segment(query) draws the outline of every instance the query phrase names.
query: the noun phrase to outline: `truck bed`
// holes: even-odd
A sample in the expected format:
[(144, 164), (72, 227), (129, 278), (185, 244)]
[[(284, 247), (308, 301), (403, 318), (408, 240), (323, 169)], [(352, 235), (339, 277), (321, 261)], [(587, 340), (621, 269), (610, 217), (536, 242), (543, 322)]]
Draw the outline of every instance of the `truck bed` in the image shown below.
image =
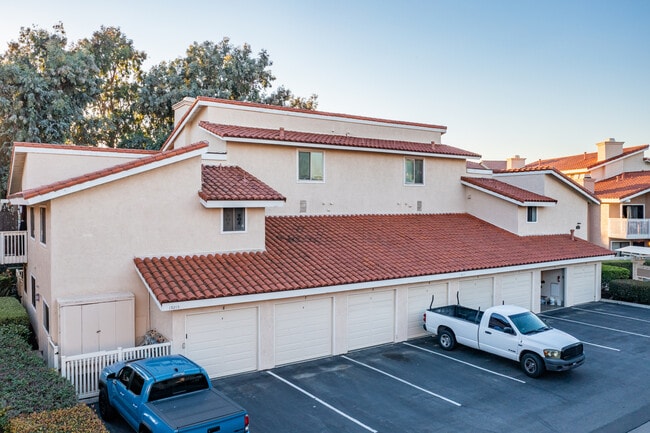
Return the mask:
[[(147, 403), (150, 407), (166, 424), (175, 429), (181, 429), (206, 422), (212, 420), (217, 420), (214, 425), (222, 425), (228, 422), (228, 418), (241, 413), (243, 418), (244, 413), (241, 407), (224, 395), (212, 388), (167, 398)], [(222, 428), (222, 431), (229, 431), (228, 429)]]
[(478, 325), (483, 317), (484, 312), (479, 310), (469, 308), (458, 305), (450, 305), (446, 306), (428, 309), (428, 311), (439, 314), (460, 319), (465, 320)]

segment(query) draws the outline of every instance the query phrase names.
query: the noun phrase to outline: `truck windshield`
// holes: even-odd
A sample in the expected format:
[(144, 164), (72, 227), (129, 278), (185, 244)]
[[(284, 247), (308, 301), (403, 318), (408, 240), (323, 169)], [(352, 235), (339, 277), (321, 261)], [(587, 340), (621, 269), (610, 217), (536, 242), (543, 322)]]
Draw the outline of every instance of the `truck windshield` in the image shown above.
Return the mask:
[(529, 311), (524, 313), (517, 314), (515, 315), (509, 316), (511, 320), (515, 326), (521, 333), (526, 335), (534, 333), (541, 332), (551, 329), (537, 316)]
[(176, 377), (166, 380), (154, 383), (151, 388), (148, 401), (154, 401), (173, 396), (186, 393), (206, 389), (210, 387), (206, 378), (203, 374), (191, 374), (193, 375), (188, 375)]

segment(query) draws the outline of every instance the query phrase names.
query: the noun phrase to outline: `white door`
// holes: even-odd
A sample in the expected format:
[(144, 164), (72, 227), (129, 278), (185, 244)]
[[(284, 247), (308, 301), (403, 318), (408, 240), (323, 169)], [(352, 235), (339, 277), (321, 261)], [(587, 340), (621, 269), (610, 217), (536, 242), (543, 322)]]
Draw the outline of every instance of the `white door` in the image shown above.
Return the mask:
[(348, 296), (347, 333), (348, 350), (352, 350), (392, 342), (394, 341), (394, 313), (395, 309), (394, 300), (394, 290), (376, 291), (363, 293)]
[(333, 331), (332, 318), (332, 298), (326, 298), (283, 303), (275, 305), (275, 365), (279, 365), (298, 361), (332, 355), (332, 335)]
[(256, 370), (258, 365), (258, 313), (257, 308), (242, 308), (244, 309), (223, 310), (215, 312), (186, 315), (186, 330), (185, 355), (205, 368), (210, 377), (215, 377)]
[(427, 334), (423, 328), (423, 315), (425, 310), (429, 308), (433, 296), (433, 307), (448, 305), (447, 294), (447, 283), (436, 284), (409, 288), (408, 293), (408, 321), (407, 338), (413, 338)]
[(459, 293), (460, 305), (467, 307), (484, 311), (493, 305), (493, 278), (483, 278), (481, 279), (476, 279), (461, 281), (459, 285)]
[(526, 272), (527, 273), (522, 273), (507, 275), (502, 278), (502, 299), (506, 305), (516, 305), (530, 310), (532, 307), (532, 273)]
[(583, 265), (570, 268), (570, 279), (567, 283), (565, 291), (569, 290), (572, 292), (564, 295), (572, 302), (572, 305), (595, 301), (596, 299), (596, 284), (595, 265)]

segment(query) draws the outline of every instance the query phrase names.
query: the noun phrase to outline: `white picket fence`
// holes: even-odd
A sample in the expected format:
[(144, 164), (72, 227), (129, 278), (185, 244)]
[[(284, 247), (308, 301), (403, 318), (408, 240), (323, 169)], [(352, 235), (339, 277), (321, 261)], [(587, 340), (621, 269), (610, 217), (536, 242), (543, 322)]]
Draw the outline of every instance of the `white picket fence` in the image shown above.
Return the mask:
[(69, 380), (75, 388), (79, 400), (84, 400), (95, 399), (98, 395), (99, 375), (103, 368), (116, 362), (167, 355), (171, 354), (171, 342), (156, 344), (127, 348), (119, 348), (115, 350), (90, 353), (86, 354), (70, 356), (61, 356), (61, 375)]

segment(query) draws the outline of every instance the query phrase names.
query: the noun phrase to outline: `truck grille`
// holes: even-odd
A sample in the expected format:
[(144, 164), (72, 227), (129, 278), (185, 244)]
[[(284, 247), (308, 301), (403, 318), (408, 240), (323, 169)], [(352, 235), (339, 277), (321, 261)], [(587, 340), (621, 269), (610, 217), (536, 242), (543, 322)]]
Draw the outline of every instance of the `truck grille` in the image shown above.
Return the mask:
[(562, 349), (561, 359), (566, 360), (574, 358), (582, 354), (583, 352), (583, 344), (581, 343), (577, 343), (573, 345), (571, 345), (566, 347)]

